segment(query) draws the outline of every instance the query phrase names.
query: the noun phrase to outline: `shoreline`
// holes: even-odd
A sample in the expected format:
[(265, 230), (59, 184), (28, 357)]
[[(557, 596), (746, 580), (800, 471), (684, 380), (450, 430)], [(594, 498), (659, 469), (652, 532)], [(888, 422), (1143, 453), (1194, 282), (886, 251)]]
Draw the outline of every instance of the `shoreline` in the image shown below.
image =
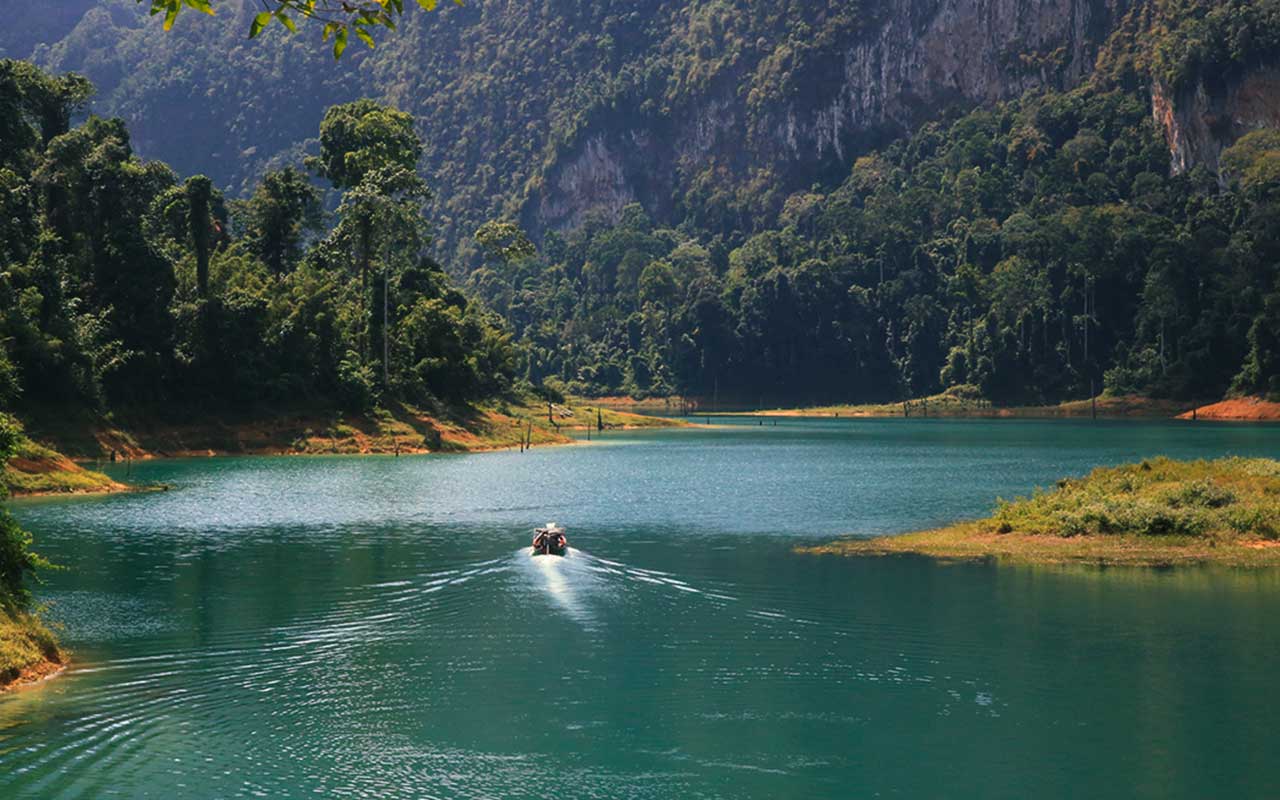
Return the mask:
[(988, 518), (955, 523), (941, 528), (889, 536), (843, 539), (795, 550), (803, 554), (871, 557), (915, 555), (942, 561), (984, 561), (1038, 565), (1081, 564), (1108, 566), (1166, 567), (1209, 564), (1246, 568), (1280, 568), (1280, 460), (1229, 457), (1211, 461), (1178, 461), (1162, 457), (1119, 466), (1096, 468), (1085, 477), (1060, 479), (1055, 488), (1011, 501), (998, 500), (993, 514)]
[(1134, 396), (1102, 397), (1062, 402), (1055, 405), (995, 406), (980, 398), (944, 394), (894, 403), (868, 404), (839, 404), (822, 406), (768, 409), (751, 412), (725, 412), (725, 415), (785, 417), (919, 418), (1032, 419), (1109, 419), (1173, 419), (1192, 412), (1199, 405), (1193, 402), (1177, 402)]
[(69, 663), (69, 654), (59, 646), (53, 633), (34, 611), (14, 611), (0, 608), (0, 694), (10, 690), (43, 682), (62, 672)]
[(732, 416), (838, 418), (961, 418), (984, 419), (1160, 419), (1194, 421), (1226, 421), (1260, 423), (1280, 422), (1280, 403), (1252, 397), (1228, 399), (1215, 402), (1164, 400), (1135, 395), (1105, 396), (1068, 401), (1050, 405), (994, 406), (988, 401), (968, 394), (941, 394), (935, 396), (891, 403), (867, 404), (845, 404), (715, 412), (699, 409), (694, 412), (699, 415)]
[(14, 498), (98, 496), (130, 492), (163, 491), (169, 487), (126, 484), (95, 470), (132, 461), (229, 456), (385, 455), (465, 454), (584, 443), (580, 435), (600, 425), (608, 432), (693, 427), (687, 422), (632, 413), (575, 402), (570, 404), (516, 405), (504, 403), (461, 410), (453, 416), (432, 415), (413, 407), (403, 405), (359, 415), (303, 410), (283, 413), (209, 418), (197, 423), (141, 420), (135, 425), (93, 417), (37, 418), (31, 426), (32, 436), (44, 443), (26, 442), (33, 457), (13, 460), (3, 476)]
[(983, 562), (1027, 566), (1081, 565), (1103, 567), (1164, 568), (1211, 565), (1249, 569), (1268, 569), (1280, 567), (1280, 542), (1264, 539), (1242, 539), (1225, 543), (1190, 538), (1147, 536), (1085, 536), (1075, 537), (993, 532), (981, 522), (971, 521), (931, 530), (863, 539), (842, 539), (823, 544), (796, 548), (797, 553), (808, 555), (874, 558), (893, 557), (919, 557), (941, 562)]
[(64, 658), (62, 662), (47, 659), (23, 669), (18, 676), (7, 681), (0, 682), (0, 695), (7, 693), (36, 687), (54, 679), (63, 674), (69, 666), (69, 659)]

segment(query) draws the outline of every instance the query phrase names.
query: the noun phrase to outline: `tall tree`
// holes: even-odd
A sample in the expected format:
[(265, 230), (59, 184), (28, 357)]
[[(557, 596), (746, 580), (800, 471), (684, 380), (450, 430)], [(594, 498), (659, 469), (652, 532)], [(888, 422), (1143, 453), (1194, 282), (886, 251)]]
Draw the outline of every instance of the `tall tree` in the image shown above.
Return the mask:
[(356, 188), (368, 173), (382, 168), (395, 167), (414, 173), (422, 153), (422, 141), (415, 132), (411, 115), (370, 99), (363, 99), (331, 107), (326, 112), (320, 126), (320, 156), (307, 159), (307, 165), (319, 175), (326, 178), (338, 189)]
[(262, 260), (275, 275), (292, 271), (301, 258), (306, 237), (319, 231), (323, 223), (320, 192), (309, 182), (305, 174), (291, 165), (283, 169), (268, 172), (249, 199), (236, 204), (234, 210), (243, 232), (246, 244), (252, 253)]
[(211, 216), (211, 205), (213, 197), (213, 187), (210, 179), (202, 174), (187, 179), (184, 186), (187, 202), (187, 219), (189, 234), (195, 253), (198, 294), (202, 299), (209, 300), (209, 262), (214, 232), (215, 223)]

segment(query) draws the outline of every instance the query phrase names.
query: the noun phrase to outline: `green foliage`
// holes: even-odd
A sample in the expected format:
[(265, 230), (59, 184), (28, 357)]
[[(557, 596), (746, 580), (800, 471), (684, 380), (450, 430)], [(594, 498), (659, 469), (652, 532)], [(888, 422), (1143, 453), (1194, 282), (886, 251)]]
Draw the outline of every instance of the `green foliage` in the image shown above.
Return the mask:
[(304, 173), (292, 166), (266, 173), (250, 199), (233, 204), (233, 212), (247, 249), (276, 275), (292, 271), (301, 260), (308, 237), (316, 234), (323, 226), (320, 192), (310, 184)]
[(1249, 328), (1248, 335), (1249, 350), (1240, 373), (1236, 377), (1232, 388), (1235, 392), (1243, 394), (1265, 395), (1274, 400), (1280, 400), (1280, 290), (1267, 295), (1263, 301), (1261, 310)]
[(1222, 153), (1220, 162), (1223, 176), (1254, 197), (1263, 199), (1280, 191), (1280, 131), (1269, 129), (1260, 129), (1247, 134)]
[[(428, 354), (451, 340), (430, 331), (450, 314), (425, 311), (399, 287), (427, 265), (429, 246), (513, 332), (515, 372), (534, 384), (552, 379), (581, 394), (691, 394), (742, 402), (890, 401), (972, 385), (997, 403), (1048, 402), (1101, 391), (1187, 398), (1274, 390), (1266, 298), (1276, 292), (1275, 147), (1258, 133), (1224, 155), (1227, 192), (1202, 173), (1171, 178), (1162, 133), (1150, 118), (1149, 83), (1164, 65), (1193, 62), (1229, 75), (1266, 54), (1275, 4), (1166, 0), (1126, 15), (1093, 81), (1075, 92), (1043, 91), (967, 114), (950, 113), (877, 151), (812, 159), (778, 151), (779, 109), (817, 108), (830, 99), (816, 87), (841, 84), (845, 46), (879, 23), (884, 4), (711, 1), (687, 5), (602, 2), (570, 7), (470, 6), (431, 21), (405, 18), (402, 34), (336, 66), (269, 24), (252, 44), (241, 40), (255, 13), (224, 6), (235, 26), (195, 26), (166, 36), (132, 25), (125, 15), (94, 17), (113, 46), (97, 47), (85, 28), (40, 56), (46, 64), (88, 64), (107, 80), (103, 103), (147, 124), (180, 110), (189, 120), (181, 144), (148, 130), (149, 146), (253, 199), (234, 205), (236, 229), (210, 256), (211, 275), (220, 263), (265, 262), (279, 285), (252, 281), (222, 299), (215, 276), (207, 303), (182, 281), (201, 262), (188, 233), (143, 238), (174, 268), (175, 288), (154, 272), (160, 303), (177, 311), (147, 330), (177, 329), (147, 342), (122, 335), (119, 307), (146, 308), (136, 301), (81, 305), (56, 336), (13, 337), (11, 361), (19, 373), (32, 363), (99, 402), (118, 402), (165, 370), (223, 389), (213, 376), (244, 375), (234, 388), (335, 395), (338, 364), (352, 349), (385, 391), (405, 391), (436, 371)], [(626, 173), (641, 202), (603, 214), (556, 213), (551, 186), (598, 140)], [(741, 135), (716, 135), (690, 159), (675, 153), (641, 186), (630, 173), (651, 174), (609, 132), (635, 131), (638, 157), (644, 132), (659, 136), (706, 109), (711, 96), (740, 109)], [(326, 111), (312, 165), (342, 192), (337, 222), (326, 232), (313, 226), (305, 179), (274, 188), (263, 167), (298, 159), (322, 112), (319, 97), (353, 101)], [(0, 241), (14, 263), (41, 260), (45, 284), (7, 287), (16, 310), (48, 305), (59, 258), (87, 264), (82, 251), (14, 227)], [(1, 200), (18, 220), (44, 196), (13, 168)], [(247, 356), (214, 339), (233, 332), (290, 351)], [(432, 176), (434, 195), (390, 185), (421, 161)], [(200, 74), (209, 84), (197, 102), (181, 96), (179, 73)], [(1028, 70), (1053, 72), (1061, 55), (1013, 53)], [(413, 348), (381, 354), (409, 315)], [(182, 187), (153, 167), (158, 195), (171, 199)], [(414, 117), (355, 96), (364, 90), (391, 98)], [(107, 243), (137, 254), (138, 264), (156, 266), (145, 246)], [(230, 141), (205, 135), (236, 119)], [(416, 221), (418, 204), (432, 217), (430, 236)], [(567, 230), (536, 230), (546, 218)], [(229, 56), (244, 69), (220, 69)]]
[[(932, 125), (856, 162), (844, 183), (829, 192), (800, 191), (787, 200), (777, 221), (730, 247), (722, 231), (698, 226), (696, 209), (675, 229), (655, 225), (638, 205), (623, 209), (617, 222), (592, 217), (566, 236), (548, 235), (540, 254), (516, 262), (494, 257), (470, 277), (473, 290), (506, 316), (529, 353), (529, 380), (556, 378), (578, 394), (687, 394), (745, 403), (882, 402), (933, 394), (969, 384), (997, 402), (1040, 404), (1100, 392), (1191, 398), (1220, 396), (1232, 385), (1245, 392), (1271, 392), (1280, 348), (1271, 341), (1280, 324), (1267, 310), (1280, 260), (1280, 206), (1265, 175), (1226, 192), (1193, 176), (1169, 177), (1164, 145), (1141, 95), (1089, 87), (1066, 93), (1043, 92)], [(1246, 175), (1273, 152), (1273, 131), (1249, 135), (1223, 157), (1232, 174)]]
[[(22, 148), (10, 153), (0, 176), (15, 215), (0, 226), (0, 398), (17, 410), (52, 402), (109, 409), (166, 403), (220, 407), (256, 402), (330, 404), (361, 411), (385, 400), (466, 403), (508, 390), (520, 357), (495, 318), (460, 295), (425, 253), (431, 237), (421, 206), (430, 195), (414, 168), (421, 145), (406, 115), (367, 101), (335, 108), (321, 131), (323, 171), (342, 192), (333, 227), (323, 231), (319, 191), (294, 167), (269, 172), (247, 201), (232, 204), (236, 225), (209, 177), (198, 175), (181, 182), (166, 165), (138, 160), (122, 122), (94, 117), (45, 141), (39, 114), (19, 114), (11, 121)], [(16, 108), (49, 86), (78, 87), (76, 79), (56, 79), (0, 61), (0, 103)], [(423, 304), (441, 307), (429, 326), (422, 318)], [(68, 108), (80, 102), (82, 92), (63, 93)]]
[[(32, 536), (20, 527), (7, 509), (0, 506), (0, 611), (10, 615), (18, 611), (25, 611), (30, 607), (31, 593), (25, 582), (46, 562), (30, 550)], [(0, 413), (0, 469), (16, 453), (22, 438), (22, 430), (16, 420), (7, 414)], [(0, 484), (0, 499), (7, 495), (7, 490)]]
[(475, 234), (475, 239), (489, 259), (500, 261), (505, 265), (533, 257), (536, 253), (536, 249), (526, 233), (511, 221), (489, 221), (480, 227)]
[(1138, 464), (1095, 470), (1083, 479), (1061, 481), (1056, 490), (1011, 502), (1001, 502), (988, 526), (1000, 533), (1068, 536), (1115, 535), (1203, 537), (1232, 539), (1238, 536), (1273, 539), (1280, 537), (1280, 480), (1273, 460), (1230, 458), (1217, 461), (1178, 462), (1163, 457)]
[(1152, 69), (1156, 77), (1175, 90), (1187, 90), (1194, 81), (1206, 75), (1221, 76), (1272, 58), (1280, 46), (1280, 1), (1271, 0), (1158, 0), (1155, 4), (1157, 23)]
[(414, 173), (422, 150), (422, 142), (414, 131), (412, 116), (369, 100), (365, 99), (329, 108), (320, 126), (320, 155), (307, 163), (320, 175), (327, 178), (339, 189), (355, 188), (370, 173), (378, 169), (396, 167)]
[[(340, 58), (345, 50), (350, 35), (354, 35), (372, 49), (376, 45), (371, 31), (378, 28), (396, 30), (398, 18), (404, 13), (404, 0), (265, 0), (261, 4), (266, 9), (255, 14), (248, 30), (248, 38), (256, 38), (266, 28), (277, 23), (292, 33), (297, 32), (297, 19), (320, 24), (324, 41), (334, 40), (333, 55), (335, 59)], [(135, 0), (139, 3), (149, 3), (150, 14), (163, 16), (163, 28), (167, 32), (172, 28), (180, 12), (189, 8), (212, 16), (221, 4), (216, 0)], [(432, 11), (438, 4), (438, 0), (414, 0), (423, 10)], [(454, 0), (460, 6), (462, 0)]]

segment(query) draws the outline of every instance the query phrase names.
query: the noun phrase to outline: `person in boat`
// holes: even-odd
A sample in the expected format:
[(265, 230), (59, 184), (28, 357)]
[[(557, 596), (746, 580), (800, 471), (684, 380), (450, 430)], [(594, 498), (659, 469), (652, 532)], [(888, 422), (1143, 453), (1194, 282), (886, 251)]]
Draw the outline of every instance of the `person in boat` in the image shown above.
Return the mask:
[(567, 540), (563, 530), (552, 524), (544, 528), (537, 528), (532, 544), (535, 554), (563, 554), (567, 546)]

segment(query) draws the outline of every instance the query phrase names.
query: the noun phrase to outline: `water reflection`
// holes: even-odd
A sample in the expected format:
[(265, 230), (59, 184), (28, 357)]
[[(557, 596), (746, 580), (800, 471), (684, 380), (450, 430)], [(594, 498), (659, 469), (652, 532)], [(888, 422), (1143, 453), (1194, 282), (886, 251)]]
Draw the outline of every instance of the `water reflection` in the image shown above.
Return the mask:
[[(1280, 640), (1280, 575), (1207, 569), (1161, 571), (938, 565), (915, 559), (853, 560), (797, 556), (793, 545), (850, 530), (904, 530), (983, 511), (993, 498), (1130, 454), (1267, 450), (1280, 442), (1264, 430), (1251, 439), (1143, 425), (1073, 430), (1028, 424), (979, 426), (804, 423), (791, 428), (630, 437), (627, 445), (452, 459), (234, 459), (146, 464), (135, 468), (177, 487), (167, 494), (19, 506), (46, 554), (69, 567), (42, 591), (76, 655), (72, 671), (47, 685), (0, 699), (0, 796), (13, 797), (747, 797), (1265, 796), (1280, 778), (1268, 745), (1280, 705), (1271, 688)], [(577, 545), (567, 558), (530, 557), (525, 544), (537, 519), (564, 518)]]

